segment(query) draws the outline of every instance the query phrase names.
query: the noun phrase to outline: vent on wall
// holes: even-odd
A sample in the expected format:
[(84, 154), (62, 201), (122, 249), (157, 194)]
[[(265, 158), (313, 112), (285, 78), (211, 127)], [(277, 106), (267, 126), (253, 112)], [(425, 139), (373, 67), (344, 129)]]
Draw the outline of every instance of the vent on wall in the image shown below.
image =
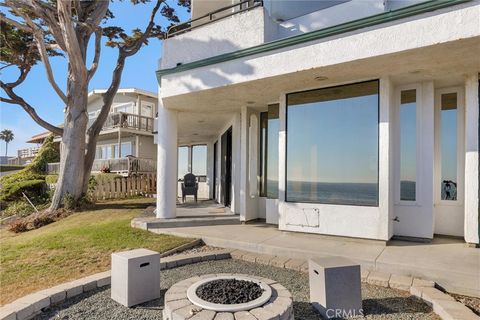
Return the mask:
[(318, 208), (305, 208), (301, 209), (291, 209), (287, 211), (286, 218), (286, 224), (290, 226), (310, 227), (315, 228), (319, 228), (319, 217), (320, 213)]

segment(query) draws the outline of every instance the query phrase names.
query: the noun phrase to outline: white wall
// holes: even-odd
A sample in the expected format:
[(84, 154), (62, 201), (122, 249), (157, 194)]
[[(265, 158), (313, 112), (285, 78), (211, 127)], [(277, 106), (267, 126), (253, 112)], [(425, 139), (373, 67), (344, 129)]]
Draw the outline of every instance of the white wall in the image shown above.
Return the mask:
[(179, 63), (183, 64), (235, 51), (264, 43), (264, 23), (265, 15), (262, 7), (254, 9), (225, 18), (164, 41), (161, 65), (162, 69), (175, 67)]
[[(480, 1), (474, 1), (454, 10), (450, 8), (436, 11), (434, 15), (425, 14), (416, 16), (407, 20), (383, 24), (374, 28), (361, 30), (324, 39), (314, 41), (269, 53), (232, 60), (226, 62), (174, 74), (162, 76), (162, 96), (168, 97), (235, 84), (243, 83), (317, 68), (324, 68), (358, 60), (383, 56), (404, 51), (408, 51), (458, 40), (479, 37), (478, 18), (480, 14)], [(386, 64), (383, 70), (376, 70), (380, 72), (387, 72), (392, 67)], [(164, 59), (177, 54), (173, 51), (169, 53), (165, 52)], [(355, 66), (355, 70), (363, 68), (360, 63)], [(455, 21), (459, 23), (451, 24), (444, 21)], [(184, 51), (179, 42), (177, 49)]]
[(479, 198), (480, 194), (479, 189), (479, 103), (478, 91), (479, 81), (478, 72), (467, 76), (465, 83), (465, 174), (465, 219), (464, 224), (465, 232), (465, 242), (479, 244), (479, 236), (480, 232), (479, 225)]
[(138, 142), (138, 153), (136, 156), (140, 158), (152, 159), (156, 159), (157, 157), (157, 147), (154, 143), (153, 140), (153, 136), (146, 136), (138, 135), (136, 139)]
[(230, 203), (230, 211), (236, 214), (240, 214), (240, 200), (241, 178), (240, 180), (241, 172), (241, 146), (240, 142), (241, 136), (240, 128), (241, 124), (240, 118), (241, 120), (240, 112), (236, 112), (232, 113), (232, 117), (219, 132), (216, 138), (212, 142), (212, 146), (216, 140), (217, 142), (217, 160), (216, 185), (216, 195), (215, 200), (220, 203), (223, 201), (224, 191), (221, 186), (221, 171), (223, 159), (221, 157), (221, 136), (232, 126), (232, 160), (231, 173), (232, 175), (231, 180)]

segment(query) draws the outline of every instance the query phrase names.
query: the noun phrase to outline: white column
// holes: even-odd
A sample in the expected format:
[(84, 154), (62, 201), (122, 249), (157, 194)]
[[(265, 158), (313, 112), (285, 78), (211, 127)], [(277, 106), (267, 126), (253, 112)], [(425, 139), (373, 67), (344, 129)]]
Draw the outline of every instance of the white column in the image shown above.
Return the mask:
[(249, 136), (248, 138), (249, 116), (248, 109), (245, 105), (241, 110), (240, 143), (241, 156), (240, 161), (241, 165), (240, 166), (240, 218), (241, 221), (246, 221), (250, 220), (248, 212), (247, 198), (249, 193), (248, 189), (248, 175), (249, 169), (248, 162)]
[(391, 124), (391, 111), (390, 109), (393, 105), (393, 86), (391, 80), (387, 77), (380, 78), (380, 84), (379, 129), (379, 165), (378, 178), (379, 184), (378, 189), (379, 195), (379, 221), (377, 239), (389, 240), (393, 234), (393, 209), (391, 196), (392, 192), (391, 187), (393, 182), (391, 168), (391, 140), (390, 136)]
[(158, 132), (157, 137), (158, 144), (157, 161), (157, 205), (156, 214), (157, 218), (176, 218), (177, 184), (177, 173), (178, 157), (177, 134), (177, 111), (164, 108), (162, 102), (161, 98), (159, 98), (159, 104), (157, 122), (157, 128)]
[(467, 77), (465, 84), (465, 216), (464, 225), (465, 241), (468, 243), (479, 244), (479, 164), (479, 119), (478, 76), (476, 73)]
[(214, 143), (211, 142), (207, 143), (207, 174), (208, 194), (209, 199), (213, 199), (213, 185), (214, 185), (213, 181), (213, 177), (214, 173), (213, 174), (214, 164), (214, 151), (213, 144)]
[(236, 214), (240, 214), (240, 197), (241, 184), (240, 182), (241, 170), (241, 114), (240, 113), (236, 113), (234, 119), (232, 129), (232, 184), (233, 190), (231, 193), (231, 211)]
[[(279, 98), (279, 134), (278, 141), (279, 145), (278, 150), (279, 153), (278, 158), (278, 167), (279, 171), (278, 175), (279, 183), (278, 208), (278, 224), (280, 230), (286, 230), (286, 212), (285, 208), (286, 178), (286, 119), (287, 107), (286, 94), (281, 94)], [(267, 223), (276, 223), (275, 219), (271, 219), (267, 209), (267, 215), (266, 217)]]

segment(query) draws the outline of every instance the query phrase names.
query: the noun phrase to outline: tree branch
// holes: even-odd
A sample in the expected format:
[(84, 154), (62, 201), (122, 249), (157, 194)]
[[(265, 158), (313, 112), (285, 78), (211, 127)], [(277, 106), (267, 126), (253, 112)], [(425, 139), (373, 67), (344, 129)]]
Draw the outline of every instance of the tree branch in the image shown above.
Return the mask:
[(82, 51), (79, 44), (79, 40), (72, 24), (71, 15), (71, 1), (57, 1), (57, 9), (60, 26), (63, 32), (62, 33), (64, 36), (66, 47), (66, 51), (69, 58), (69, 64), (73, 71), (71, 74), (74, 78), (81, 78), (77, 81), (80, 81), (87, 78), (87, 71), (84, 62)]
[(25, 67), (19, 67), (20, 71), (20, 74), (17, 80), (13, 82), (4, 84), (6, 87), (13, 88), (21, 84), (25, 79), (31, 68), (30, 64)]
[[(56, 17), (56, 9), (42, 1), (22, 0), (5, 0), (5, 5), (8, 7), (18, 15), (25, 19), (25, 15), (20, 13), (16, 8), (23, 8), (24, 10), (33, 12), (35, 16), (40, 18), (44, 21), (54, 38), (60, 48), (64, 51), (66, 51), (65, 44), (62, 33), (59, 27), (59, 23)], [(33, 33), (33, 30), (29, 31)]]
[(45, 45), (45, 37), (42, 28), (36, 25), (29, 16), (23, 13), (19, 10), (13, 7), (12, 9), (15, 13), (23, 18), (32, 31), (33, 35), (35, 39), (40, 57), (44, 65), (48, 80), (57, 94), (62, 100), (67, 105), (67, 98), (66, 96), (57, 84), (54, 78), (53, 72), (50, 63)]
[(0, 86), (5, 92), (9, 97), (10, 99), (5, 98), (0, 96), (0, 101), (11, 104), (16, 104), (21, 106), (30, 116), (35, 122), (47, 130), (57, 135), (62, 136), (63, 134), (63, 129), (53, 125), (44, 120), (37, 114), (35, 109), (22, 98), (15, 94), (12, 87), (8, 87), (4, 82), (0, 81)]
[(43, 31), (37, 31), (33, 33), (36, 40), (39, 53), (42, 61), (44, 65), (48, 80), (57, 94), (62, 100), (67, 105), (67, 97), (57, 84), (55, 80), (48, 56), (45, 45), (44, 40)]
[(19, 22), (9, 18), (4, 15), (4, 13), (0, 13), (0, 21), (3, 21), (14, 26), (19, 29), (28, 32), (33, 32), (33, 30), (28, 26)]
[(152, 30), (155, 25), (154, 19), (161, 5), (161, 4), (165, 2), (165, 0), (157, 0), (157, 2), (151, 13), (149, 23), (146, 28), (141, 37), (132, 45), (126, 48), (122, 46), (122, 50), (126, 50), (125, 51), (126, 56), (130, 56), (136, 54), (141, 47), (144, 42), (149, 38), (151, 30)]
[(102, 32), (101, 28), (97, 28), (96, 32), (95, 33), (95, 52), (93, 61), (91, 66), (89, 70), (88, 71), (88, 80), (89, 82), (95, 73), (98, 67), (100, 57), (101, 49), (101, 42)]

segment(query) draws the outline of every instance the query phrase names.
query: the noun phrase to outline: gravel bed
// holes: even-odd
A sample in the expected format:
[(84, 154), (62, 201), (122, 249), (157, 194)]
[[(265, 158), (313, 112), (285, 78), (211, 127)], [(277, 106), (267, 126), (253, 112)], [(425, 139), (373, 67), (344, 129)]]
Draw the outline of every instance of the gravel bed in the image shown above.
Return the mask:
[[(294, 298), (294, 307), (295, 319), (306, 320), (322, 319), (309, 303), (309, 294), (308, 275), (290, 270), (229, 259), (229, 260), (203, 262), (162, 271), (161, 276), (161, 284), (162, 294), (161, 298), (129, 309), (118, 304), (110, 299), (110, 288), (98, 289), (73, 298), (39, 315), (34, 319), (66, 319), (70, 320), (91, 319), (112, 319), (116, 320), (137, 319), (162, 319), (163, 295), (170, 286), (179, 281), (193, 276), (212, 273), (239, 273), (256, 275), (273, 279), (285, 286), (292, 294)], [(427, 305), (407, 292), (362, 283), (363, 309), (366, 317), (361, 319), (368, 319), (381, 320), (385, 319), (400, 320), (437, 320), (441, 319)]]
[(470, 308), (476, 315), (480, 316), (480, 298), (466, 296), (455, 294), (449, 294), (452, 296), (458, 301)]
[(168, 256), (171, 256), (196, 253), (211, 252), (215, 251), (224, 250), (223, 248), (210, 246), (204, 245), (199, 245), (182, 251), (176, 252)]

